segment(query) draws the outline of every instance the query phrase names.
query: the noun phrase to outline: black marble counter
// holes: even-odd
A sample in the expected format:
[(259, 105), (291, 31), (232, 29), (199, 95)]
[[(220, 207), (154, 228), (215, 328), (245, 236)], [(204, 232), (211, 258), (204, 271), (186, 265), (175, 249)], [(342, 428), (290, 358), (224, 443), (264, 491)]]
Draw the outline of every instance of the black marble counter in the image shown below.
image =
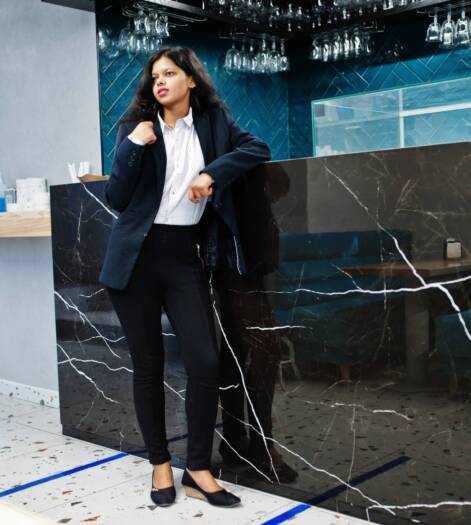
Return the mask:
[[(236, 207), (250, 275), (241, 280), (234, 274), (220, 286), (214, 280), (215, 319), (225, 363), (230, 372), (223, 380), (213, 459), (221, 478), (381, 523), (471, 524), (471, 388), (471, 306), (470, 301), (471, 259), (471, 144), (461, 143), (349, 155), (270, 162), (234, 182)], [(143, 456), (145, 452), (134, 414), (131, 364), (121, 327), (98, 277), (111, 227), (118, 215), (105, 204), (103, 181), (51, 186), (52, 235), (61, 416), (64, 434)], [(166, 344), (167, 428), (174, 465), (183, 465), (186, 446), (184, 395), (186, 378), (173, 331), (163, 312), (164, 338)], [(268, 448), (273, 461), (289, 464), (277, 479), (268, 466), (247, 456), (236, 466), (223, 461), (217, 450), (223, 433), (227, 438), (236, 431), (246, 430), (261, 458)], [(462, 242), (463, 258), (451, 265), (443, 261), (444, 239), (451, 237)]]

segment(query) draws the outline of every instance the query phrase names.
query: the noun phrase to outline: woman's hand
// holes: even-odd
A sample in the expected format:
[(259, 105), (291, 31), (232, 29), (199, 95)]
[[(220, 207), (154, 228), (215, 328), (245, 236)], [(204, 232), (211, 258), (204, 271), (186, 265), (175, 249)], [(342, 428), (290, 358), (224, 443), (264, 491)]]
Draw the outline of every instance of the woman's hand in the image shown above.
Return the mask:
[(158, 139), (154, 133), (153, 128), (154, 123), (151, 121), (141, 121), (135, 128), (130, 135), (142, 141), (146, 144), (152, 144)]
[(196, 177), (190, 185), (188, 195), (190, 200), (194, 203), (198, 203), (201, 198), (208, 196), (212, 194), (213, 190), (214, 189), (209, 186), (215, 181), (209, 174), (205, 173), (201, 173)]

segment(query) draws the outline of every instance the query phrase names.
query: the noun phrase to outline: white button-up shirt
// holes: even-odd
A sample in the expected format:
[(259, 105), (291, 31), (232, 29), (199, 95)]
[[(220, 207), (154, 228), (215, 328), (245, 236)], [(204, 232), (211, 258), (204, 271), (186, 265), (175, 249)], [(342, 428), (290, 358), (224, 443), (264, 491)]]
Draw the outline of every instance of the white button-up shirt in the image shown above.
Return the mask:
[[(199, 222), (209, 197), (202, 197), (199, 203), (193, 203), (188, 197), (189, 185), (204, 167), (204, 159), (200, 143), (193, 122), (192, 109), (190, 105), (188, 115), (177, 120), (174, 128), (167, 124), (158, 113), (158, 119), (162, 130), (167, 158), (165, 179), (161, 202), (153, 223), (159, 223), (181, 225), (195, 224)], [(143, 143), (137, 139), (129, 137), (134, 143), (143, 145)]]

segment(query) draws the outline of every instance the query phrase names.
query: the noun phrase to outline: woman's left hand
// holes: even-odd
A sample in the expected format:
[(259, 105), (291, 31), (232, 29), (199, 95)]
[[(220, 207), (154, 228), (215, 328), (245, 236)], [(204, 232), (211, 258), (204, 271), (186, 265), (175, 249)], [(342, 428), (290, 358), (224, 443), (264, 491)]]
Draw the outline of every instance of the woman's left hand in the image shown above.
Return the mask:
[(209, 174), (205, 173), (201, 173), (196, 177), (190, 185), (188, 195), (190, 200), (194, 203), (198, 203), (201, 198), (211, 195), (214, 189), (210, 187), (214, 180)]

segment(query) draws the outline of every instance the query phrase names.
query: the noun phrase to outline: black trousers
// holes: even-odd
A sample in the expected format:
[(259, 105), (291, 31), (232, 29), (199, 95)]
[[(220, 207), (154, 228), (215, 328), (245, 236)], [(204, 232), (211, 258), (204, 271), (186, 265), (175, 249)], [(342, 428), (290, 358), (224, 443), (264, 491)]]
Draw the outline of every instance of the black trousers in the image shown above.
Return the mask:
[(165, 423), (164, 366), (164, 352), (161, 319), (161, 310), (163, 306), (175, 333), (188, 378), (185, 396), (185, 406), (188, 429), (187, 452), (187, 467), (192, 470), (210, 469), (214, 430), (217, 414), (219, 387), (219, 356), (208, 279), (197, 251), (198, 234), (196, 225), (181, 225), (153, 224), (145, 240), (127, 287), (123, 291), (106, 287), (128, 343), (133, 366), (133, 394), (137, 420), (152, 464), (161, 464), (170, 460)]

